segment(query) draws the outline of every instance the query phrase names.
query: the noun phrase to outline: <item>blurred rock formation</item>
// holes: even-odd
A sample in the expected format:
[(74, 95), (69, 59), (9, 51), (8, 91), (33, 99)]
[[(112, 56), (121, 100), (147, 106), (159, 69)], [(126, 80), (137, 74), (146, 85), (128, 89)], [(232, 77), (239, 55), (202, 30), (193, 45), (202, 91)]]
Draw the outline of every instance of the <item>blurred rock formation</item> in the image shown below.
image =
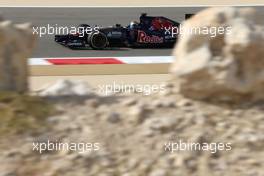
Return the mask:
[[(213, 8), (202, 11), (183, 24), (184, 31), (188, 31), (206, 27), (213, 32), (214, 28), (222, 30), (217, 32), (216, 37), (211, 34), (199, 34), (192, 32), (184, 32), (181, 36), (174, 51), (175, 60), (171, 68), (171, 72), (179, 85), (179, 92), (188, 97), (198, 99), (208, 99), (230, 101), (257, 100), (264, 99), (264, 40), (264, 28), (259, 22), (260, 17), (253, 9), (245, 8), (232, 8), (225, 7), (221, 8)], [(223, 34), (223, 27), (225, 31)]]
[(23, 92), (27, 91), (28, 85), (27, 79), (28, 75), (27, 60), (31, 54), (35, 43), (35, 39), (32, 33), (31, 24), (14, 24), (10, 21), (1, 21), (0, 24), (0, 91), (12, 91)]

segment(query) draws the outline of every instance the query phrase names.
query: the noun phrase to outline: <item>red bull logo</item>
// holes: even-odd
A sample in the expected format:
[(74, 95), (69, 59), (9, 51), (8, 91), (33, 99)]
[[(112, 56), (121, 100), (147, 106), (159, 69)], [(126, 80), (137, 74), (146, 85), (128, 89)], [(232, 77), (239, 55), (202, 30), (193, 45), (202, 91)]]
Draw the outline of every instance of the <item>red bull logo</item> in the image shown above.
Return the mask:
[(138, 40), (136, 40), (140, 43), (163, 43), (164, 41), (162, 37), (154, 36), (156, 35), (149, 36), (143, 31), (138, 31)]

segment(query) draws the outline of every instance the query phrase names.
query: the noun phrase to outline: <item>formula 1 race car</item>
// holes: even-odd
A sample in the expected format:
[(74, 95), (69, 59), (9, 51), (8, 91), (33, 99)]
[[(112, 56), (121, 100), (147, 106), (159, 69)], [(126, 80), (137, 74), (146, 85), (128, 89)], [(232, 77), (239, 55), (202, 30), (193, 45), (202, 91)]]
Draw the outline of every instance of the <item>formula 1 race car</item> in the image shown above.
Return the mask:
[(145, 13), (140, 15), (140, 22), (132, 21), (128, 26), (124, 27), (119, 24), (111, 27), (105, 27), (101, 28), (97, 27), (91, 29), (90, 25), (84, 24), (78, 25), (82, 30), (73, 34), (71, 33), (64, 35), (55, 35), (55, 40), (56, 42), (72, 49), (88, 47), (99, 50), (104, 49), (110, 47), (130, 47), (134, 48), (157, 47), (173, 47), (177, 39), (178, 35), (172, 35), (171, 30), (179, 27), (180, 23), (177, 22), (162, 16), (149, 16)]

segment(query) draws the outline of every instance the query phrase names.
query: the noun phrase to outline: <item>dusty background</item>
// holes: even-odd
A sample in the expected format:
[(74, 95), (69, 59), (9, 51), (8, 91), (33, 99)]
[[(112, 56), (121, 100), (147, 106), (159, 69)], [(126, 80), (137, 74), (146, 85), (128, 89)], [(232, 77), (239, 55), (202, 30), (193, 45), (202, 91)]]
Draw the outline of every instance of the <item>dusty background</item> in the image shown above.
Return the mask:
[[(113, 0), (109, 1), (105, 0), (98, 1), (86, 0), (80, 0), (76, 1), (68, 0), (59, 0), (55, 1), (49, 0), (13, 0), (14, 1), (6, 0), (1, 0), (0, 3), (1, 6), (55, 6), (83, 6), (81, 5), (90, 6), (141, 6), (143, 1), (139, 0), (128, 1), (118, 0)], [(235, 5), (264, 4), (263, 0), (217, 0), (213, 1), (207, 0), (194, 0), (190, 1), (182, 0), (154, 0), (152, 1), (144, 1), (144, 6), (168, 6), (175, 5), (173, 6), (182, 5), (193, 5), (191, 6), (200, 5)]]

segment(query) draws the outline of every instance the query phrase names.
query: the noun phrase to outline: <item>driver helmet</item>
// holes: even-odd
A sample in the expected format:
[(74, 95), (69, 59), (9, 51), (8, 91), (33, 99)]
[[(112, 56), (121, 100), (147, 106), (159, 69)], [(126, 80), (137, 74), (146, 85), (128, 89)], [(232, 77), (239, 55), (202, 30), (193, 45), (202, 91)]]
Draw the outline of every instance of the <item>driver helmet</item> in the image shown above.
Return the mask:
[(130, 24), (130, 28), (133, 29), (139, 25), (140, 24), (136, 21), (132, 21)]

